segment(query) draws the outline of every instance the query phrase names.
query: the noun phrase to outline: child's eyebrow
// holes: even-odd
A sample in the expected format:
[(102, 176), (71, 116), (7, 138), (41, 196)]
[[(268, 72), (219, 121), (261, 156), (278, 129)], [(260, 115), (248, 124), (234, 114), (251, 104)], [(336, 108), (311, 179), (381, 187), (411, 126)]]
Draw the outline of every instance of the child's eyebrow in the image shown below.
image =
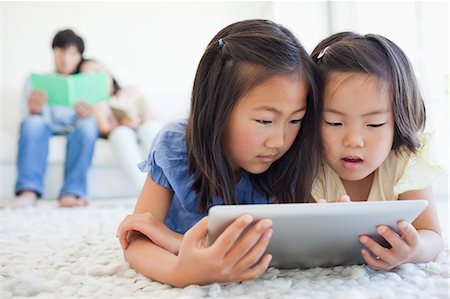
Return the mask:
[[(368, 116), (374, 115), (385, 114), (391, 113), (391, 110), (389, 109), (379, 109), (381, 110), (370, 111), (372, 112), (365, 113), (362, 115), (363, 117)], [(345, 113), (340, 111), (332, 108), (325, 108), (323, 111), (325, 112), (338, 114), (344, 116), (347, 114)]]
[[(281, 114), (283, 113), (279, 110), (271, 106), (261, 106), (254, 109), (255, 110), (260, 110), (267, 111), (271, 112), (275, 114)], [(307, 110), (306, 109), (306, 107), (302, 107), (297, 110), (296, 110), (291, 114), (293, 114)]]
[(368, 116), (382, 114), (387, 114), (391, 112), (391, 110), (389, 109), (381, 109), (379, 110), (378, 110), (370, 112), (363, 114), (363, 116)]

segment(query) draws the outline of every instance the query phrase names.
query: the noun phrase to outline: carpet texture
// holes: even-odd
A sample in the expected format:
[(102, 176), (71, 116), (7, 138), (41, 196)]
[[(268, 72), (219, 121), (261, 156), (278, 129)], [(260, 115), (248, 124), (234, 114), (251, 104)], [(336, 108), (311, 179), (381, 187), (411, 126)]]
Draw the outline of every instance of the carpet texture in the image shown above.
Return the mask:
[(142, 298), (171, 298), (175, 297), (190, 298), (208, 297), (219, 298), (449, 298), (449, 255), (447, 250), (443, 251), (434, 262), (422, 264), (405, 264), (390, 272), (375, 271), (365, 266), (322, 268), (316, 268), (305, 270), (282, 270), (271, 268), (258, 280), (235, 284), (215, 284), (204, 286), (191, 286), (180, 289), (152, 281), (137, 273), (124, 262), (119, 244), (115, 236), (115, 231), (121, 219), (133, 210), (134, 200), (111, 202), (97, 202), (87, 207), (68, 209), (57, 208), (56, 203), (48, 201), (40, 201), (37, 206), (23, 209), (1, 211), (1, 270), (0, 274), (1, 298), (28, 297), (63, 298), (75, 297), (80, 298), (123, 298), (127, 297)]

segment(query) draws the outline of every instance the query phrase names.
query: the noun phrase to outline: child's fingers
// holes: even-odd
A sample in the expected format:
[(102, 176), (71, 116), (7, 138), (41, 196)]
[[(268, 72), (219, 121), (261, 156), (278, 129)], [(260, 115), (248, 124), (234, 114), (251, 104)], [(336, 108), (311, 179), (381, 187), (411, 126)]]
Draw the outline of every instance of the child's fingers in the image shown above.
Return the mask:
[[(349, 195), (343, 195), (341, 196), (334, 201), (331, 201), (331, 203), (336, 202), (351, 202), (351, 199)], [(326, 203), (329, 202), (325, 199), (320, 199), (316, 202), (319, 203)]]
[(386, 262), (390, 264), (395, 262), (389, 249), (386, 248), (382, 246), (369, 237), (367, 236), (361, 236), (359, 239), (361, 243), (363, 243), (373, 254), (381, 259)]
[(257, 242), (251, 249), (248, 253), (239, 260), (234, 268), (234, 270), (238, 273), (244, 272), (257, 263), (263, 255), (270, 241), (273, 231), (271, 228), (266, 229)]
[(272, 259), (272, 255), (268, 254), (266, 254), (261, 260), (260, 262), (253, 267), (247, 270), (239, 276), (239, 281), (253, 280), (259, 277), (266, 271), (269, 266), (270, 262)]
[(128, 246), (128, 238), (127, 240), (129, 230), (124, 226), (124, 223), (121, 223), (116, 233), (116, 237), (117, 237), (120, 243), (123, 250), (125, 250)]
[(142, 213), (144, 214), (130, 215), (124, 220), (118, 228), (117, 235), (123, 249), (127, 248), (129, 243), (128, 236), (131, 231), (136, 231), (144, 235), (157, 245), (173, 253), (178, 252), (179, 246), (179, 240), (174, 236), (172, 231), (160, 221), (156, 219), (149, 213)]
[(381, 225), (377, 227), (377, 231), (391, 246), (396, 253), (400, 253), (402, 254), (408, 251), (409, 246), (408, 245), (399, 235), (388, 227), (384, 225)]
[[(252, 256), (251, 251), (255, 248), (262, 250), (256, 260), (253, 261), (254, 264), (262, 255), (268, 243), (268, 238), (264, 238), (265, 232), (269, 231), (272, 226), (272, 221), (269, 219), (261, 219), (238, 240), (235, 244), (228, 252), (225, 257), (227, 262), (234, 265), (243, 258), (247, 258), (252, 259), (257, 253), (253, 252)], [(261, 239), (266, 244), (262, 249), (260, 243)], [(247, 268), (251, 266), (252, 265), (248, 265)], [(240, 272), (244, 270), (243, 268)]]
[(413, 247), (417, 246), (418, 238), (419, 240), (419, 235), (417, 231), (414, 226), (410, 223), (405, 221), (399, 221), (398, 226), (403, 238), (408, 245), (412, 247)]
[(387, 270), (391, 269), (392, 267), (391, 265), (387, 263), (379, 257), (375, 257), (371, 255), (369, 251), (366, 249), (362, 249), (361, 251), (363, 258), (367, 264), (368, 265), (374, 269)]
[(217, 250), (221, 252), (226, 253), (234, 246), (236, 241), (244, 230), (246, 228), (252, 223), (253, 217), (247, 214), (241, 216), (231, 223), (217, 239), (214, 243), (210, 248), (213, 248), (213, 250)]
[(186, 245), (187, 246), (191, 248), (196, 248), (201, 241), (206, 238), (206, 236), (208, 232), (208, 216), (204, 217), (199, 221), (185, 233), (185, 235), (183, 239), (183, 241)]
[(147, 215), (132, 214), (127, 216), (118, 227), (116, 234), (123, 249), (126, 249), (128, 246), (128, 240), (129, 232), (133, 231), (137, 231), (143, 234), (152, 240), (155, 238), (155, 234), (151, 232), (153, 228), (153, 223), (149, 220)]
[(351, 200), (350, 196), (348, 195), (341, 195), (343, 196), (339, 197), (338, 202), (350, 202)]
[(119, 235), (119, 241), (123, 250), (126, 250), (129, 244), (128, 243), (127, 236), (128, 238), (128, 232), (124, 232), (126, 233)]

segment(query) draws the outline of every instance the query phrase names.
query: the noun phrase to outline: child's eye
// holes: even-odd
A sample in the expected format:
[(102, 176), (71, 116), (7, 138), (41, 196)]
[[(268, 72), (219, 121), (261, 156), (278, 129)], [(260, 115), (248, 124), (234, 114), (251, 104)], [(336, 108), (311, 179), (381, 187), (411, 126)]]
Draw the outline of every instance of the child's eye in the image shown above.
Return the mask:
[(302, 119), (298, 119), (290, 121), (292, 124), (301, 124), (302, 123)]
[(325, 121), (326, 124), (332, 126), (341, 126), (342, 124), (343, 123), (337, 122), (331, 122)]
[(259, 123), (265, 125), (271, 124), (272, 122), (273, 121), (263, 120), (255, 120)]
[(375, 128), (383, 126), (385, 123), (380, 123), (382, 124), (368, 124), (367, 126)]

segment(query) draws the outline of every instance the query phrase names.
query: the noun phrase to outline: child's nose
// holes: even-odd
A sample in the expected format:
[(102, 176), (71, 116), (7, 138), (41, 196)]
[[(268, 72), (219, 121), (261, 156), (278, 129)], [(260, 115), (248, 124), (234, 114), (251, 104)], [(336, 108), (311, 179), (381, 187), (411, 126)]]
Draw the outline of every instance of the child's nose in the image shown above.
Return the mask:
[(284, 144), (284, 129), (282, 128), (275, 128), (269, 137), (266, 141), (265, 145), (269, 148), (281, 148)]
[(363, 147), (364, 145), (364, 138), (362, 133), (357, 130), (348, 130), (345, 135), (344, 138), (343, 143), (345, 147)]

